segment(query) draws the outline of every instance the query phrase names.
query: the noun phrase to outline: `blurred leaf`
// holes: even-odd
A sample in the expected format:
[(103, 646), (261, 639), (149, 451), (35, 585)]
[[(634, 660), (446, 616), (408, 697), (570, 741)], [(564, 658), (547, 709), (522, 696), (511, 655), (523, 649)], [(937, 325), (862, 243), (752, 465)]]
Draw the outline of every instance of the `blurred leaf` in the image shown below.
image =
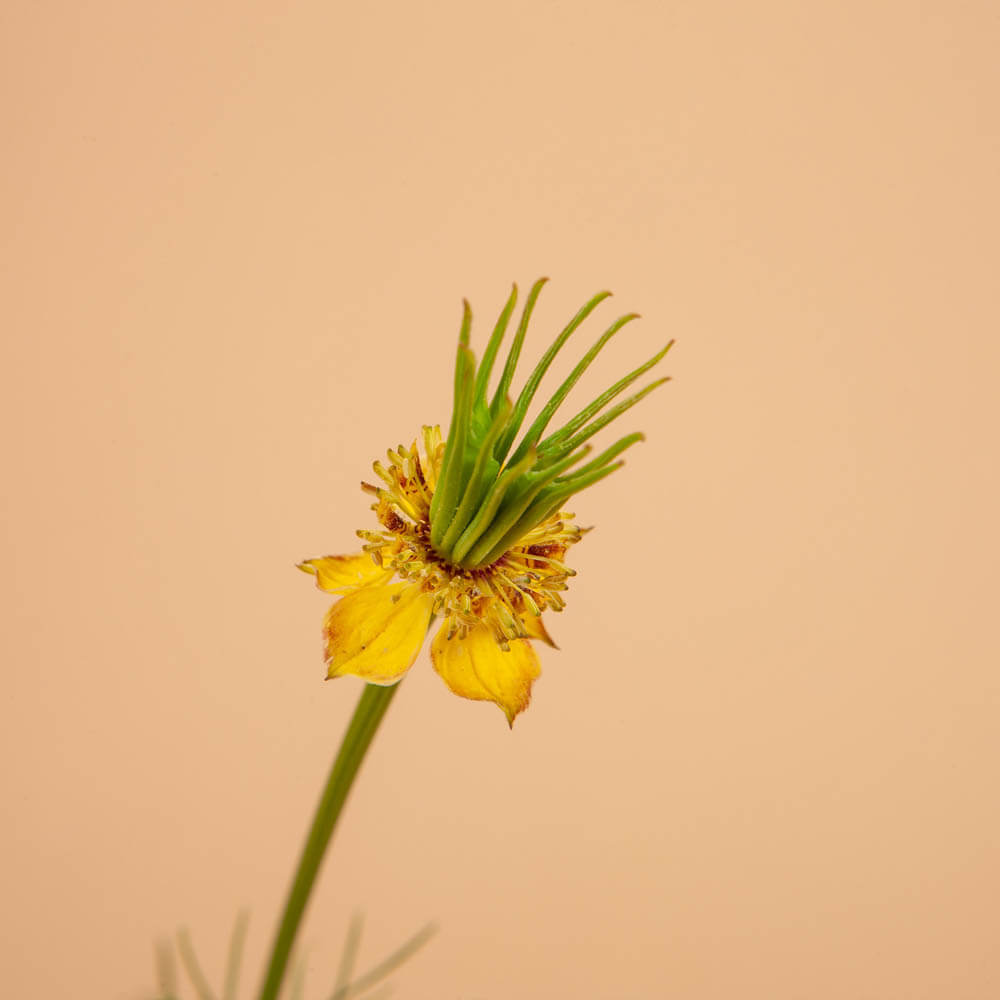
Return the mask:
[(177, 947), (182, 962), (195, 990), (199, 1000), (215, 1000), (214, 995), (198, 962), (191, 942), (189, 933), (186, 928), (181, 928), (177, 933)]
[(330, 996), (329, 1000), (346, 1000), (350, 997), (358, 996), (371, 988), (393, 972), (425, 944), (437, 931), (437, 926), (432, 923), (425, 926), (395, 952), (353, 983), (342, 987)]
[(395, 988), (392, 983), (388, 983), (371, 993), (367, 994), (365, 1000), (386, 1000), (386, 998), (393, 994)]
[(159, 994), (158, 1000), (177, 1000), (178, 994), (178, 987), (176, 967), (172, 944), (169, 939), (161, 939), (155, 946), (155, 958), (157, 987)]
[(361, 939), (363, 927), (363, 917), (362, 913), (356, 913), (352, 918), (349, 925), (332, 994), (335, 997), (345, 994), (350, 982)]
[(236, 1000), (240, 970), (249, 919), (249, 911), (245, 909), (238, 912), (231, 936), (224, 984), (222, 994), (223, 1000)]

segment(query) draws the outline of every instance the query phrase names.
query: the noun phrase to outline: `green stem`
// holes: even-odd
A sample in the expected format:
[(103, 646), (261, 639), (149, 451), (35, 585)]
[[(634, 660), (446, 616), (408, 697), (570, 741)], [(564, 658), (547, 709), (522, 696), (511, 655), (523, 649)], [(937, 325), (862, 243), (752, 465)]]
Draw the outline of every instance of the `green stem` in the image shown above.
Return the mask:
[(368, 684), (364, 689), (334, 762), (317, 808), (287, 900), (285, 908), (275, 939), (270, 960), (260, 995), (260, 1000), (276, 1000), (280, 990), (296, 934), (323, 858), (343, 806), (360, 766), (382, 719), (399, 685), (385, 687)]

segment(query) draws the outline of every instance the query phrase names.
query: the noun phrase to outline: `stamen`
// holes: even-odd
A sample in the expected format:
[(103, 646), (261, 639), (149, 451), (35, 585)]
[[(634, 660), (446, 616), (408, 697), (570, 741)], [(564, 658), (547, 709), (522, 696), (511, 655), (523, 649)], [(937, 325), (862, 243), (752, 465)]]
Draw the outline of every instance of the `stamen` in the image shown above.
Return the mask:
[(541, 614), (538, 606), (528, 591), (523, 589), (512, 579), (502, 572), (497, 571), (497, 576), (504, 581), (520, 595), (525, 602), (532, 614), (537, 617)]

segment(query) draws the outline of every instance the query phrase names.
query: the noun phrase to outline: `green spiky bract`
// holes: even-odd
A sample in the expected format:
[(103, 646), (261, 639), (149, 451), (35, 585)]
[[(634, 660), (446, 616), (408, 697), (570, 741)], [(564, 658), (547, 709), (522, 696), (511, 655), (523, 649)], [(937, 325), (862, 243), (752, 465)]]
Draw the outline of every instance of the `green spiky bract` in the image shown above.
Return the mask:
[(673, 344), (672, 340), (653, 357), (617, 381), (558, 430), (542, 437), (561, 403), (609, 340), (638, 314), (630, 313), (616, 319), (601, 335), (551, 397), (514, 447), (542, 378), (565, 343), (610, 292), (602, 291), (586, 302), (558, 335), (531, 373), (514, 402), (509, 393), (532, 312), (546, 278), (532, 285), (492, 399), (488, 399), (488, 382), (517, 300), (516, 284), (499, 316), (478, 368), (470, 344), (472, 311), (465, 301), (455, 369), (453, 411), (438, 482), (430, 508), (431, 544), (440, 558), (467, 571), (490, 565), (533, 528), (559, 510), (571, 496), (609, 475), (624, 464), (618, 456), (644, 436), (640, 433), (627, 434), (586, 464), (577, 465), (591, 452), (587, 440), (669, 378), (658, 379), (608, 409), (608, 404), (663, 358)]

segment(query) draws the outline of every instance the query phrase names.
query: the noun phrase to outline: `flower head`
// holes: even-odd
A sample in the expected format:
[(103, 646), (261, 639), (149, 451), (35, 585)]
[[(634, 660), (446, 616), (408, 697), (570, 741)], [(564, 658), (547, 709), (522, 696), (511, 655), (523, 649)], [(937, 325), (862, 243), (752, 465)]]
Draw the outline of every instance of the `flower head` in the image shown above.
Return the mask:
[(455, 370), (453, 413), (446, 442), (437, 427), (424, 427), (419, 442), (387, 451), (387, 463), (373, 463), (380, 484), (362, 483), (381, 527), (357, 532), (364, 542), (362, 554), (308, 559), (298, 567), (315, 575), (318, 588), (341, 596), (326, 615), (324, 631), (328, 678), (351, 674), (376, 684), (396, 684), (415, 661), (432, 620), (442, 619), (430, 649), (434, 667), (453, 692), (469, 699), (494, 701), (510, 722), (529, 704), (532, 683), (541, 671), (532, 641), (554, 645), (541, 618), (546, 611), (562, 611), (567, 581), (575, 573), (565, 562), (567, 551), (584, 533), (562, 507), (573, 495), (622, 467), (621, 453), (644, 436), (630, 433), (587, 462), (590, 438), (667, 379), (656, 380), (612, 407), (608, 405), (664, 356), (673, 342), (615, 383), (555, 432), (542, 436), (565, 397), (610, 338), (638, 314), (626, 314), (610, 324), (521, 435), (521, 429), (543, 376), (570, 336), (610, 292), (597, 293), (574, 316), (539, 361), (514, 402), (509, 395), (514, 373), (543, 278), (530, 290), (503, 369), (490, 399), (488, 389), (491, 373), (518, 297), (515, 285), (478, 364), (469, 346), (472, 310), (465, 302)]

